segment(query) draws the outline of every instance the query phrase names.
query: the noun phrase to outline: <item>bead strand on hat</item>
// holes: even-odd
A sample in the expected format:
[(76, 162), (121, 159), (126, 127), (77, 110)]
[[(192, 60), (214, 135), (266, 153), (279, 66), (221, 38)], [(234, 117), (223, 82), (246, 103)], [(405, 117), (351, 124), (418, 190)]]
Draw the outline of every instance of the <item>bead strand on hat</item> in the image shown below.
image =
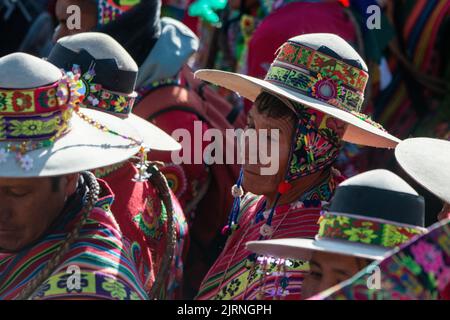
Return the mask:
[[(101, 84), (93, 83), (94, 78), (96, 74), (95, 69), (95, 62), (92, 62), (89, 67), (87, 72), (82, 75), (80, 79), (84, 85), (85, 93), (85, 99), (79, 103), (83, 106), (88, 103), (87, 107), (92, 107), (98, 110), (97, 106), (104, 111), (111, 111), (103, 108), (105, 104), (113, 104), (118, 101), (107, 101), (110, 103), (105, 103), (102, 98), (113, 100), (109, 98), (117, 95), (105, 91), (102, 87)], [(99, 129), (121, 137), (130, 141), (135, 145), (140, 144), (141, 146), (138, 155), (132, 158), (139, 161), (136, 165), (138, 172), (131, 181), (138, 182), (146, 182), (150, 176), (148, 172), (149, 162), (147, 159), (147, 154), (150, 150), (141, 143), (130, 137), (122, 135), (91, 119), (80, 112), (78, 106), (75, 111), (85, 121)], [(118, 116), (122, 116), (130, 111), (134, 101), (129, 100), (127, 103), (128, 108), (119, 111), (120, 108), (115, 108), (115, 112), (110, 112)], [(75, 63), (72, 67), (72, 73), (81, 74), (80, 66)]]
[(142, 141), (140, 141), (132, 137), (124, 135), (120, 133), (110, 129), (108, 127), (93, 119), (88, 116), (80, 111), (80, 109), (77, 105), (74, 109), (74, 112), (83, 120), (89, 124), (100, 130), (120, 137), (133, 143), (131, 144), (134, 145), (142, 145)]
[(147, 159), (147, 154), (150, 150), (144, 146), (142, 141), (140, 141), (132, 137), (121, 134), (111, 129), (86, 115), (81, 112), (79, 106), (74, 108), (74, 112), (83, 120), (89, 124), (100, 130), (120, 137), (131, 142), (131, 145), (141, 146), (138, 155), (133, 158), (138, 159), (137, 169), (140, 171), (133, 177), (133, 181), (138, 182), (143, 182), (147, 181), (150, 175), (147, 171), (149, 165), (149, 161)]

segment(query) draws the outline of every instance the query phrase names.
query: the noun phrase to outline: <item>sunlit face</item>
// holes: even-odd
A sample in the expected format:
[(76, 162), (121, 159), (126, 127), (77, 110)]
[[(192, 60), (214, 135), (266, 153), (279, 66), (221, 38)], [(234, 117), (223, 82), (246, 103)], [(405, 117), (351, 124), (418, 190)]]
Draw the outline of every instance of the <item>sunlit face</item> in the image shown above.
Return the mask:
[[(260, 195), (267, 195), (276, 193), (278, 186), (286, 177), (287, 170), (289, 165), (290, 153), (297, 127), (298, 119), (289, 116), (277, 117), (272, 117), (260, 112), (255, 104), (248, 113), (248, 129), (254, 129), (258, 133), (255, 145), (259, 148), (265, 147), (268, 159), (263, 161), (259, 158), (260, 152), (258, 151), (258, 161), (254, 165), (249, 157), (248, 159), (250, 139), (246, 139), (245, 155), (244, 176), (243, 186), (245, 190)], [(322, 129), (327, 129), (337, 135), (337, 139), (341, 139), (346, 129), (346, 123), (311, 108), (306, 108), (305, 115), (313, 121), (318, 128)], [(321, 157), (324, 149), (323, 145), (317, 146), (311, 143), (311, 149), (315, 158)], [(273, 174), (262, 174), (262, 168), (276, 167), (279, 169)], [(308, 160), (297, 156), (297, 163), (299, 166)], [(269, 135), (260, 135), (259, 132), (265, 128)], [(270, 133), (272, 129), (278, 129), (278, 136)], [(272, 148), (273, 143), (277, 145), (277, 148)], [(310, 174), (305, 171), (302, 176)], [(272, 149), (277, 154), (271, 154)]]
[(68, 196), (75, 192), (78, 179), (78, 174), (73, 174), (64, 176), (54, 182), (49, 178), (0, 178), (0, 250), (5, 251), (17, 251), (32, 243), (42, 236), (59, 214), (63, 208), (66, 200)]
[(370, 263), (371, 261), (365, 259), (349, 256), (337, 254), (314, 251), (309, 262), (310, 266), (310, 270), (308, 274), (306, 274), (302, 285), (302, 298), (305, 299), (309, 298), (337, 284), (350, 278)]
[[(97, 9), (95, 0), (57, 0), (55, 10), (56, 17), (58, 21), (58, 25), (54, 32), (53, 39), (55, 42), (62, 37), (74, 34), (91, 31), (96, 27), (97, 23)], [(69, 14), (67, 9), (73, 5), (78, 6), (80, 14), (80, 28), (72, 28), (72, 26), (74, 19), (73, 17), (74, 11), (69, 10)]]
[[(273, 161), (277, 156), (278, 165), (278, 169), (275, 174), (269, 175), (262, 175), (261, 169), (270, 167), (272, 163), (265, 163), (258, 157), (257, 164), (251, 164), (249, 157), (249, 147), (250, 139), (246, 139), (245, 165), (243, 166), (244, 174), (243, 188), (255, 194), (263, 195), (272, 194), (279, 184), (284, 178), (288, 163), (291, 143), (295, 129), (293, 120), (289, 117), (273, 118), (260, 113), (254, 106), (249, 112), (248, 117), (248, 129), (255, 129), (257, 133), (262, 129), (267, 129), (267, 135), (256, 135), (258, 148), (264, 145), (267, 146), (267, 158)], [(273, 129), (279, 129), (278, 137), (270, 131)], [(271, 150), (278, 150), (278, 154), (271, 154)], [(274, 143), (278, 144), (278, 148), (271, 149)], [(264, 139), (267, 141), (260, 141)]]

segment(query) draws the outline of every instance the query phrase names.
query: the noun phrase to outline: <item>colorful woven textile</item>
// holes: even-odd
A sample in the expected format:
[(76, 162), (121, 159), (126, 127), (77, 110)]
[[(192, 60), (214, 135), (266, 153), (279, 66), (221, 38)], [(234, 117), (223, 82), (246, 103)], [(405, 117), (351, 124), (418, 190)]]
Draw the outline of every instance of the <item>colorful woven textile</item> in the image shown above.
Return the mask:
[[(245, 247), (246, 242), (259, 239), (270, 210), (263, 211), (259, 209), (264, 206), (265, 198), (248, 194), (242, 199), (240, 215), (238, 221), (241, 227), (230, 236), (222, 253), (212, 267), (203, 281), (197, 299), (241, 300), (268, 299), (280, 298), (289, 299), (299, 299), (304, 273), (309, 270), (308, 264), (302, 261), (287, 260), (283, 262), (272, 259), (265, 259), (265, 265), (263, 270), (262, 264), (257, 265), (254, 271), (249, 267), (256, 258)], [(323, 202), (330, 200), (335, 188), (334, 177), (330, 176), (328, 179), (303, 195), (300, 200), (293, 203), (276, 207), (272, 222), (274, 229), (271, 239), (294, 237), (313, 238), (318, 230), (318, 220)], [(269, 274), (262, 278), (262, 270)], [(262, 261), (261, 258), (255, 260)]]
[[(400, 12), (396, 17), (398, 25), (402, 26), (401, 33), (397, 36), (404, 45), (405, 54), (414, 67), (422, 73), (443, 79), (445, 59), (448, 52), (440, 52), (439, 41), (445, 42), (441, 35), (449, 18), (450, 10), (450, 2), (445, 0), (409, 0), (404, 2)], [(394, 75), (392, 81), (386, 89), (375, 97), (375, 108), (374, 119), (378, 122), (383, 123), (390, 132), (401, 138), (405, 138), (409, 136), (427, 122), (430, 118), (435, 117), (446, 109), (439, 95), (433, 93), (422, 86), (408, 79), (412, 76), (405, 73), (400, 62), (394, 55), (389, 63), (392, 67), (390, 72)], [(435, 128), (428, 128), (429, 132), (423, 134), (437, 136), (438, 132), (433, 132), (438, 127), (439, 123), (434, 123)], [(449, 129), (447, 124), (447, 132), (442, 133), (443, 138), (447, 137)], [(448, 113), (447, 118), (438, 120), (449, 123)]]
[[(312, 298), (312, 299), (343, 300), (372, 300), (389, 299), (416, 300), (441, 299), (450, 300), (450, 219), (431, 226), (428, 233), (409, 242), (397, 249), (389, 256), (377, 264), (369, 266), (350, 279)], [(380, 288), (369, 289), (367, 284), (375, 274), (373, 270), (374, 266), (378, 266), (380, 271)]]
[[(87, 222), (82, 226), (79, 237), (72, 245), (50, 277), (33, 293), (31, 299), (69, 299), (73, 298), (100, 299), (147, 299), (148, 297), (144, 288), (144, 279), (139, 271), (142, 266), (141, 248), (137, 242), (130, 243), (122, 235), (119, 227), (109, 209), (114, 199), (110, 190), (106, 184), (99, 180), (104, 196), (100, 198), (94, 209), (89, 215)], [(30, 280), (45, 266), (81, 217), (82, 204), (86, 194), (86, 190), (83, 184), (78, 190), (77, 194), (68, 201), (69, 204), (54, 225), (54, 227), (35, 244), (17, 253), (0, 253), (0, 299), (12, 299), (16, 297)], [(80, 281), (71, 282), (70, 275), (80, 275)]]
[[(166, 238), (168, 227), (166, 210), (155, 187), (149, 182), (137, 182), (131, 181), (138, 171), (132, 163), (127, 162), (118, 168), (102, 177), (112, 189), (115, 195), (115, 200), (111, 208), (124, 236), (132, 242), (138, 242), (141, 248), (142, 255), (146, 262), (142, 271), (145, 272), (146, 282), (146, 290), (150, 290), (153, 280), (157, 273), (166, 249)], [(181, 298), (181, 294), (183, 274), (183, 253), (187, 231), (187, 225), (183, 211), (176, 198), (172, 194), (172, 199), (175, 211), (175, 226), (177, 235), (173, 261), (170, 270), (165, 293), (160, 298), (172, 299)], [(96, 172), (97, 177), (101, 172)]]
[(386, 220), (365, 218), (360, 215), (354, 215), (328, 212), (324, 212), (319, 219), (320, 228), (317, 237), (320, 238), (325, 238), (329, 240), (347, 241), (352, 242), (366, 244), (388, 248), (393, 248), (407, 241), (413, 237), (424, 233), (427, 229), (411, 225), (396, 223)]
[(127, 11), (133, 8), (134, 6), (139, 4), (142, 0), (97, 0), (98, 24), (101, 25), (105, 25), (115, 20)]

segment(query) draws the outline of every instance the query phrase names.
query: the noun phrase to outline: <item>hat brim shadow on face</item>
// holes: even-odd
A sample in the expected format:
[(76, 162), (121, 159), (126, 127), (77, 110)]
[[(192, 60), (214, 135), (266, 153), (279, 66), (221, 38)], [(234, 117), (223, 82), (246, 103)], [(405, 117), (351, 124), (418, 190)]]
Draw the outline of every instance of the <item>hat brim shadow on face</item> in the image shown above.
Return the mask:
[(444, 201), (450, 204), (450, 141), (430, 138), (411, 138), (403, 141), (396, 147), (395, 152), (396, 159), (405, 172), (426, 189)]
[(389, 252), (389, 249), (384, 248), (371, 245), (367, 245), (358, 243), (352, 243), (348, 241), (338, 240), (332, 240), (322, 239), (318, 240), (297, 238), (285, 238), (281, 239), (276, 239), (257, 241), (253, 241), (247, 242), (246, 246), (248, 250), (258, 254), (270, 257), (286, 259), (310, 260), (314, 251), (319, 252), (323, 252), (376, 260), (382, 260), (385, 255)]
[[(56, 176), (84, 171), (107, 166), (122, 162), (130, 158), (138, 152), (140, 146), (132, 143), (130, 140), (124, 138), (99, 129), (83, 120), (75, 112), (70, 120), (71, 130), (55, 141), (55, 142), (50, 148), (41, 148), (25, 154), (33, 159), (33, 165), (31, 169), (26, 170), (19, 165), (12, 153), (6, 158), (6, 162), (0, 163), (0, 177), (18, 178)], [(98, 111), (82, 108), (80, 112), (104, 125), (109, 129), (128, 137), (141, 141), (141, 137), (137, 131), (117, 117)], [(6, 148), (8, 142), (0, 142), (0, 149)]]
[(251, 101), (255, 101), (258, 95), (263, 91), (277, 95), (312, 108), (341, 120), (348, 124), (348, 125), (343, 137), (344, 141), (361, 145), (383, 148), (394, 148), (401, 140), (348, 112), (337, 108), (331, 105), (286, 88), (276, 85), (260, 79), (245, 75), (217, 70), (204, 69), (195, 72), (195, 77), (225, 88), (235, 92)]

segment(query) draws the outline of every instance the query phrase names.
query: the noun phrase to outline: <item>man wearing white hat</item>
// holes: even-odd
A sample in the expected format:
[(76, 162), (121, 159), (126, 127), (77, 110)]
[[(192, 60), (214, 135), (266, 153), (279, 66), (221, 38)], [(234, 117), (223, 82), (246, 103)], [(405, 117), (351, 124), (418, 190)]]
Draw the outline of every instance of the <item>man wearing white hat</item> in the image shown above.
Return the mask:
[[(135, 99), (138, 94), (134, 91), (138, 70), (136, 63), (123, 47), (109, 35), (95, 32), (88, 32), (60, 38), (48, 56), (48, 61), (68, 71), (74, 68), (80, 69), (86, 93), (81, 106), (111, 114), (135, 128), (143, 138), (144, 146), (139, 153), (137, 166), (129, 161), (105, 168), (95, 170), (95, 175), (105, 180), (115, 193), (115, 199), (111, 209), (126, 237), (140, 247), (139, 259), (141, 266), (140, 270), (146, 279), (145, 283), (146, 289), (161, 298), (175, 298), (180, 297), (182, 287), (183, 267), (183, 252), (187, 235), (187, 225), (183, 211), (176, 197), (170, 190), (163, 176), (155, 166), (146, 165), (147, 147), (151, 150), (171, 151), (180, 149), (181, 145), (170, 136), (149, 122), (132, 113)], [(162, 177), (163, 181), (156, 181), (157, 177)], [(158, 186), (165, 187), (160, 191)]]
[(107, 184), (86, 171), (122, 162), (136, 154), (142, 142), (139, 134), (134, 129), (113, 116), (93, 110), (80, 111), (76, 105), (81, 97), (79, 75), (71, 73), (64, 74), (50, 63), (26, 54), (16, 53), (0, 58), (0, 299), (53, 299), (57, 298), (128, 299), (148, 299), (134, 257), (133, 247), (123, 236), (108, 208), (114, 197)]

